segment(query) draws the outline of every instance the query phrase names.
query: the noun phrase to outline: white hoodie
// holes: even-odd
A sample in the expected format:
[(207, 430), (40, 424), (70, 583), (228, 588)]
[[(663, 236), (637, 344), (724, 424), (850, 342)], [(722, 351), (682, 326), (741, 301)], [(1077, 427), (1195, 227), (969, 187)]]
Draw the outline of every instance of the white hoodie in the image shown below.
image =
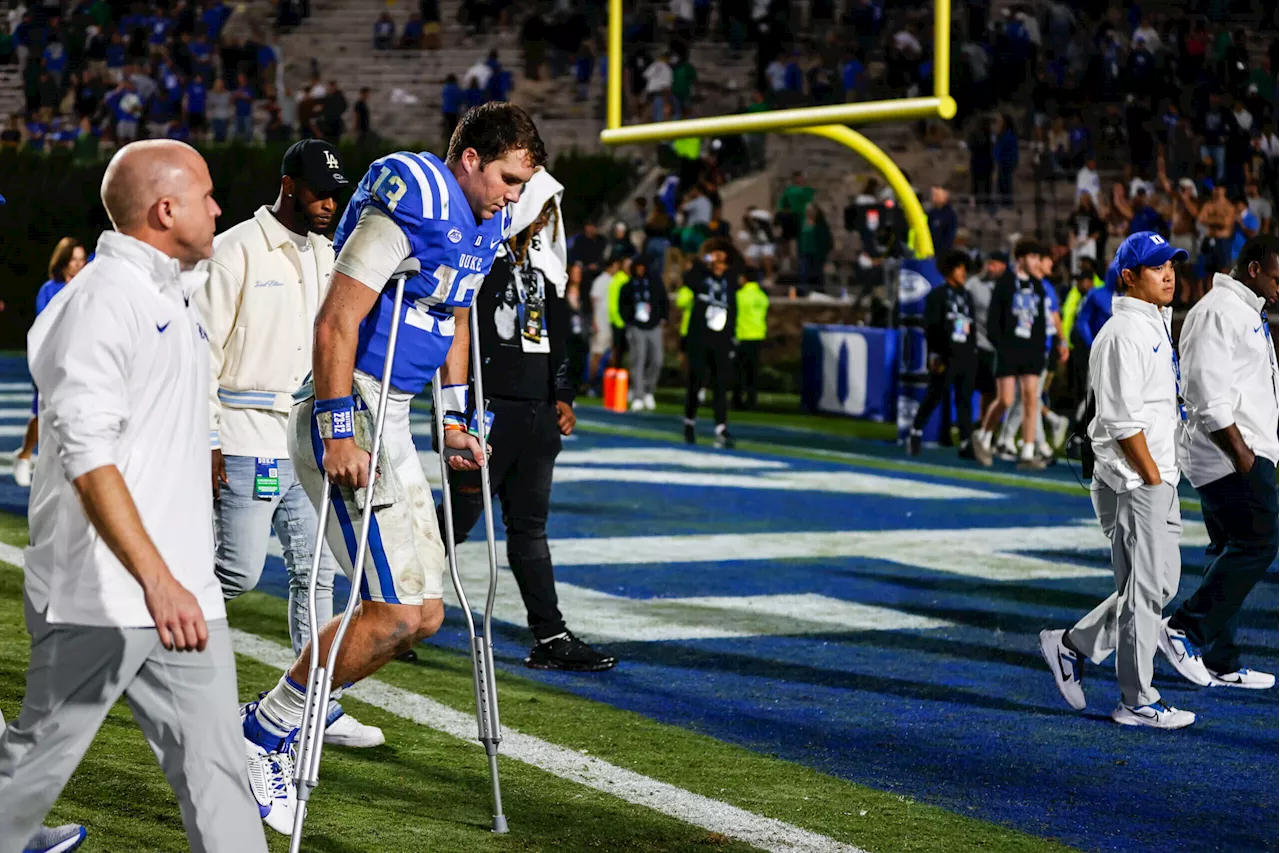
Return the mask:
[[(535, 246), (530, 249), (529, 258), (531, 265), (542, 272), (545, 280), (554, 285), (558, 296), (564, 298), (568, 278), (567, 247), (563, 217), (560, 206), (565, 187), (540, 166), (524, 188), (519, 201), (512, 205), (510, 235), (518, 235), (536, 220), (548, 199), (555, 198), (555, 233), (550, 232), (550, 225), (541, 232)], [(505, 242), (498, 252), (499, 257), (505, 256), (507, 250)]]

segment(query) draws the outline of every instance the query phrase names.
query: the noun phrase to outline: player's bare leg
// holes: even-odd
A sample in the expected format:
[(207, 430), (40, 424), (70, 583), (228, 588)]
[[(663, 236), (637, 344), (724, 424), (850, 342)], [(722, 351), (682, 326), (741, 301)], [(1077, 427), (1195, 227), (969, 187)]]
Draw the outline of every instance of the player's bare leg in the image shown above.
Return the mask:
[[(444, 616), (443, 601), (429, 598), (420, 606), (363, 601), (355, 612), (340, 649), (333, 675), (333, 682), (338, 685), (355, 683), (371, 675), (422, 640), (434, 635), (442, 623)], [(288, 672), (288, 677), (298, 684), (307, 684), (312, 646), (309, 642)], [(321, 660), (326, 660), (340, 619), (336, 617), (320, 631)]]

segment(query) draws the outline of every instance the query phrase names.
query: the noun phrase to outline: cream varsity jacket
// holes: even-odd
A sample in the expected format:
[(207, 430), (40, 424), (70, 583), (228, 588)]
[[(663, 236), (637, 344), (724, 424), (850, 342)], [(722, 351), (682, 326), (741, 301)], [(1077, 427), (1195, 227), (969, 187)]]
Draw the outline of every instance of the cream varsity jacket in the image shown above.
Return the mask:
[(294, 391), (299, 388), (311, 369), (314, 319), (327, 289), (334, 262), (334, 252), (330, 240), (313, 232), (307, 236), (306, 248), (301, 250), (289, 233), (264, 205), (250, 218), (215, 238), (213, 258), (208, 262), (209, 282), (195, 297), (207, 324), (211, 354), (210, 407), (210, 445), (228, 456), (287, 457), (287, 421)]

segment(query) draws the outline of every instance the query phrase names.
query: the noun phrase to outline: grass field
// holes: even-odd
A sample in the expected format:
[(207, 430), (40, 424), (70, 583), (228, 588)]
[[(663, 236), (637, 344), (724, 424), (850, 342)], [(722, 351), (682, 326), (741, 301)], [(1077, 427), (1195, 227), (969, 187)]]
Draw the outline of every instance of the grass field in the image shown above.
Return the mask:
[[(303, 849), (319, 851), (776, 851), (824, 853), (919, 851), (1276, 851), (1277, 694), (1195, 690), (1158, 661), (1156, 685), (1171, 703), (1202, 715), (1194, 728), (1174, 733), (1124, 730), (1107, 721), (1117, 695), (1111, 664), (1087, 669), (1088, 711), (1075, 715), (1061, 702), (1034, 644), (1038, 629), (1070, 624), (1110, 591), (1106, 550), (1081, 487), (1062, 467), (1042, 478), (959, 466), (941, 451), (910, 462), (890, 445), (846, 435), (825, 418), (736, 424), (742, 443), (735, 454), (678, 445), (678, 419), (670, 414), (620, 415), (581, 407), (582, 436), (566, 443), (558, 463), (549, 532), (563, 610), (572, 628), (621, 657), (616, 671), (588, 676), (531, 672), (520, 665), (529, 641), (511, 574), (502, 573), (494, 639), (503, 726), (501, 769), (510, 834), (491, 835), (484, 751), (474, 741), (471, 676), (460, 615), (451, 605), (440, 635), (421, 647), (417, 664), (393, 663), (342, 700), (352, 714), (385, 730), (388, 744), (370, 751), (327, 749)], [(124, 705), (116, 708), (49, 819), (88, 824), (86, 851), (173, 851), (185, 849), (174, 800)], [(258, 591), (229, 604), (244, 700), (273, 684), (286, 660), (285, 571), (276, 550)], [(25, 541), (25, 491), (0, 478), (0, 633), (0, 710), (12, 717), (20, 706), (27, 649), (21, 614), (20, 547)], [(1250, 666), (1276, 667), (1277, 586), (1274, 571), (1253, 593), (1238, 622)], [(1206, 538), (1192, 494), (1184, 492), (1183, 597), (1199, 582)], [(486, 572), (481, 544), (460, 547), (463, 574), (474, 585)], [(0, 432), (24, 422), (16, 376), (0, 415)], [(268, 833), (272, 851), (286, 850), (285, 837)]]

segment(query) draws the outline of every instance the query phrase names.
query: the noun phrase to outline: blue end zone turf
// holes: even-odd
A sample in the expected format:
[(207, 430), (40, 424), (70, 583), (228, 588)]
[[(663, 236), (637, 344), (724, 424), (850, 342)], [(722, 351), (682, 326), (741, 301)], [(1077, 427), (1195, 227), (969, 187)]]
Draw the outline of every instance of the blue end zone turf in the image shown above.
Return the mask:
[[(663, 602), (686, 608), (707, 601), (708, 622), (744, 635), (658, 641), (619, 638), (604, 645), (622, 661), (614, 672), (574, 676), (523, 668), (530, 637), (518, 618), (500, 625), (494, 644), (500, 667), (581, 695), (868, 785), (1094, 851), (1242, 851), (1277, 849), (1277, 693), (1192, 688), (1158, 657), (1155, 684), (1169, 702), (1200, 715), (1194, 727), (1176, 732), (1123, 729), (1108, 720), (1118, 696), (1112, 662), (1086, 668), (1087, 711), (1076, 715), (1060, 699), (1036, 647), (1040, 628), (1068, 626), (1113, 590), (1087, 496), (755, 454), (732, 454), (745, 464), (706, 468), (652, 461), (683, 446), (587, 433), (565, 445), (548, 528), (554, 551), (601, 537), (672, 537), (638, 544), (630, 562), (605, 550), (556, 565), (563, 598), (606, 594), (664, 619)], [(1277, 667), (1277, 581), (1274, 569), (1248, 599), (1238, 632), (1249, 664), (1274, 672)], [(795, 630), (811, 601), (840, 615), (851, 605), (870, 605), (884, 627), (849, 631), (835, 620)], [(1204, 535), (1198, 514), (1188, 512), (1180, 602), (1201, 579)], [(781, 630), (752, 631), (758, 614), (722, 609), (724, 600), (751, 596)], [(835, 479), (850, 474), (890, 479), (900, 494), (852, 490)], [(462, 651), (466, 644), (460, 616), (453, 608), (435, 643)], [(288, 591), (282, 562), (272, 556), (260, 589), (283, 597)], [(861, 552), (851, 535), (891, 536), (906, 532), (882, 553)], [(25, 512), (25, 494), (6, 477), (0, 485), (0, 506)], [(688, 483), (690, 475), (714, 482), (717, 477), (756, 478), (756, 488)], [(986, 496), (912, 497), (939, 485), (971, 490)], [(824, 489), (779, 486), (776, 480), (818, 478)], [(775, 546), (796, 555), (758, 560), (758, 548)], [(566, 605), (569, 627), (580, 626), (587, 615)], [(14, 403), (0, 424), (26, 422)], [(729, 535), (713, 549), (697, 544), (706, 535)], [(713, 465), (727, 455), (698, 447)], [(640, 449), (645, 464), (626, 463)], [(776, 467), (746, 467), (763, 459)]]

